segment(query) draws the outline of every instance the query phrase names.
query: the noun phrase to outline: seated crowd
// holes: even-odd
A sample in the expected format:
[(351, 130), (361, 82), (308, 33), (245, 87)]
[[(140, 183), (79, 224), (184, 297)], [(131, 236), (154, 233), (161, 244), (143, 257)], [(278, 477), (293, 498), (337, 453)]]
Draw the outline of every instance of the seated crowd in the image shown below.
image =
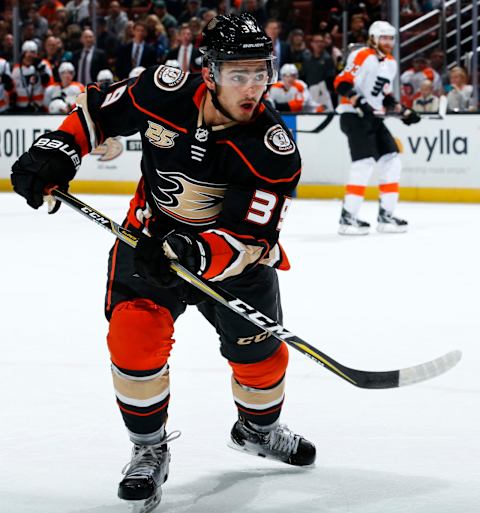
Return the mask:
[[(203, 27), (216, 15), (225, 13), (226, 0), (155, 0), (144, 2), (140, 0), (113, 1), (98, 5), (95, 23), (92, 23), (92, 9), (90, 0), (21, 0), (21, 34), (19, 62), (13, 62), (13, 38), (11, 10), (6, 9), (0, 17), (0, 113), (33, 112), (68, 113), (74, 105), (76, 97), (89, 82), (98, 82), (103, 86), (128, 77), (136, 76), (146, 67), (157, 64), (166, 64), (192, 72), (200, 71), (202, 57), (199, 49)], [(314, 0), (315, 13), (311, 33), (306, 35), (293, 16), (291, 3), (282, 3), (275, 0), (235, 0), (230, 3), (235, 12), (250, 12), (263, 26), (272, 39), (280, 70), (280, 81), (270, 88), (267, 97), (278, 110), (286, 112), (328, 112), (334, 110), (337, 100), (333, 87), (335, 77), (344, 67), (346, 58), (341, 49), (341, 0)], [(454, 111), (476, 110), (472, 100), (473, 89), (464, 70), (458, 66), (445, 73), (444, 54), (436, 49), (427, 58), (421, 55), (415, 59), (411, 68), (401, 75), (402, 103), (421, 112), (433, 112), (438, 109), (438, 95), (447, 94), (449, 108)], [(378, 0), (348, 2), (349, 27), (347, 42), (355, 46), (367, 43), (369, 24), (386, 16), (384, 3)], [(421, 13), (435, 6), (435, 1), (401, 1), (403, 13)]]

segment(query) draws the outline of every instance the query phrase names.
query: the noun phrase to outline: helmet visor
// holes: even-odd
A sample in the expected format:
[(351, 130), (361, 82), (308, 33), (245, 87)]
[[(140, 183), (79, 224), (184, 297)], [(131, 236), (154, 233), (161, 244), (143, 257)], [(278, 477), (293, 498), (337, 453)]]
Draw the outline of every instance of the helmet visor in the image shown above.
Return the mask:
[(272, 84), (278, 81), (278, 66), (276, 57), (273, 56), (265, 59), (237, 60), (215, 60), (210, 62), (210, 69), (215, 83), (221, 86), (235, 86), (239, 87), (254, 86), (260, 86), (264, 87)]

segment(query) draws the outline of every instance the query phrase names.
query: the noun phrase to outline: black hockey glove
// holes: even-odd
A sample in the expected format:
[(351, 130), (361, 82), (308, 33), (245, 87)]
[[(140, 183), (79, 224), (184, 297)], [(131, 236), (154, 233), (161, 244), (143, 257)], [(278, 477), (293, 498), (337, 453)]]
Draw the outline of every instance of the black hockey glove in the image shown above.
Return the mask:
[(374, 110), (373, 108), (363, 96), (359, 96), (355, 102), (354, 105), (360, 117), (373, 117), (374, 115)]
[(409, 126), (409, 125), (417, 123), (421, 121), (421, 117), (417, 112), (412, 109), (406, 108), (404, 108), (402, 112), (401, 119), (401, 120), (405, 125)]
[(43, 135), (36, 139), (30, 149), (26, 152), (13, 164), (11, 178), (14, 191), (24, 197), (32, 208), (37, 209), (43, 204), (43, 197), (47, 186), (57, 186), (63, 190), (67, 190), (69, 183), (74, 177), (81, 163), (81, 156), (80, 151), (72, 135), (61, 131), (55, 131)]
[(162, 239), (146, 237), (141, 237), (138, 242), (135, 251), (135, 272), (144, 279), (152, 282), (160, 287), (169, 288), (175, 286), (184, 281), (170, 269), (170, 264), (171, 260), (177, 260), (186, 268), (195, 274), (202, 270), (205, 266), (206, 259), (205, 258), (206, 251), (205, 246), (201, 241), (199, 237), (193, 234), (179, 233), (173, 232)]
[(387, 113), (394, 112), (398, 104), (396, 100), (393, 95), (389, 94), (387, 95), (385, 95), (385, 96), (382, 103)]

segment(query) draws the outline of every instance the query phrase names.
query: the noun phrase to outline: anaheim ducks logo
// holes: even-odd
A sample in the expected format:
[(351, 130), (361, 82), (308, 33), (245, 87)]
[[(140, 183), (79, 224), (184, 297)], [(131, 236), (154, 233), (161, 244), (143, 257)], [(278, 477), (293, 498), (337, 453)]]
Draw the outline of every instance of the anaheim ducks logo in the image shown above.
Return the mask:
[(123, 151), (123, 146), (121, 142), (116, 138), (106, 138), (105, 142), (95, 148), (91, 153), (93, 155), (100, 155), (99, 161), (109, 161), (114, 159), (120, 155)]
[(226, 184), (219, 184), (197, 181), (179, 172), (166, 172), (156, 169), (157, 173), (163, 183), (156, 188), (156, 193), (152, 190), (152, 195), (158, 208), (166, 214), (185, 223), (195, 225), (205, 225), (214, 223), (221, 211), (223, 199), (226, 189)]

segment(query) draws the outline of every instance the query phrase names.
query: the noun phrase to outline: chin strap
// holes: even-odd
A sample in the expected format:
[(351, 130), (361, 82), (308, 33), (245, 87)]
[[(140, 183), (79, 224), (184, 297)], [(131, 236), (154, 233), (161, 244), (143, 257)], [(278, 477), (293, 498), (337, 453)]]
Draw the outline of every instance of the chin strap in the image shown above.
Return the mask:
[(218, 99), (217, 92), (217, 85), (215, 82), (215, 90), (209, 90), (210, 93), (212, 98), (212, 102), (215, 108), (223, 115), (229, 119), (233, 121), (235, 121), (234, 117), (221, 105)]

